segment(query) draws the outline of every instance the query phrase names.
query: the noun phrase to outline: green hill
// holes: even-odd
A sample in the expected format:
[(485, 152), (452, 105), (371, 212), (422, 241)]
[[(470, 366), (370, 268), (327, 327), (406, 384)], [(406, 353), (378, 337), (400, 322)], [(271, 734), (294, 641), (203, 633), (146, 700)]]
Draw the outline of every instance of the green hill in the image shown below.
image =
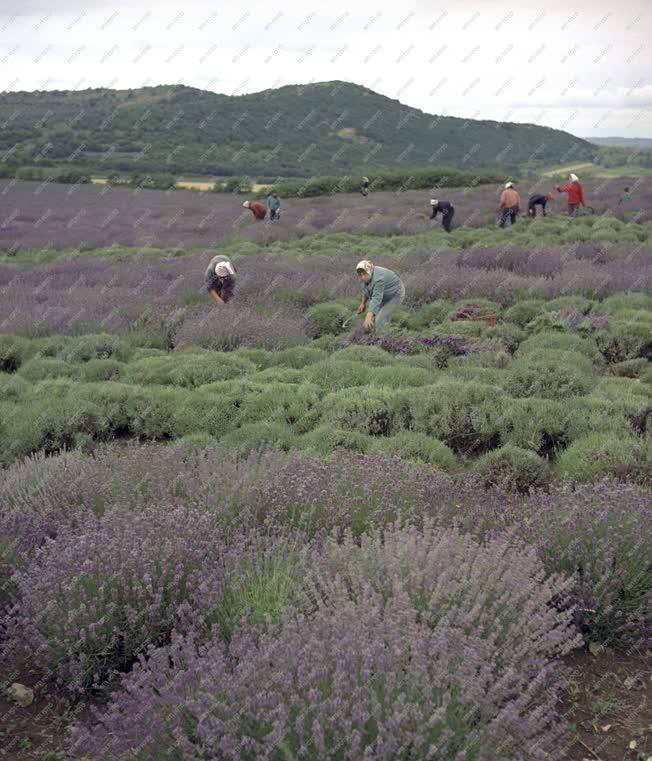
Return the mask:
[(375, 171), (448, 166), (460, 169), (514, 169), (532, 161), (543, 164), (589, 160), (596, 147), (563, 131), (533, 125), (496, 122), (430, 115), (357, 85), (344, 82), (329, 82), (304, 85), (294, 85), (247, 95), (228, 96), (181, 85), (148, 87), (131, 90), (89, 89), (81, 91), (10, 92), (0, 95), (0, 171), (23, 166), (74, 168), (97, 173), (122, 172), (166, 172), (199, 175), (301, 176), (364, 173)]

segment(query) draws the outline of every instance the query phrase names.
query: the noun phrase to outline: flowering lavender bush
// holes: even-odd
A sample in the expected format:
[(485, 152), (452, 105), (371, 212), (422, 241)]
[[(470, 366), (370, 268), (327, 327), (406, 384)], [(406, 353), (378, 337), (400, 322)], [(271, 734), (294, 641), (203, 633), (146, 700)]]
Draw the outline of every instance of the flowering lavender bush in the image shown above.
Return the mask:
[(649, 559), (652, 549), (652, 504), (649, 491), (634, 485), (611, 480), (576, 485), (565, 483), (555, 485), (545, 491), (536, 491), (527, 498), (522, 508), (523, 521), (519, 523), (519, 534), (536, 548), (548, 571), (564, 573), (577, 579), (571, 595), (576, 607), (576, 619), (587, 639), (618, 645), (649, 643), (650, 633), (648, 611), (652, 574)]
[(352, 345), (377, 346), (390, 353), (404, 355), (412, 355), (431, 347), (445, 347), (451, 355), (465, 355), (477, 350), (475, 347), (467, 345), (465, 339), (459, 336), (431, 336), (427, 337), (409, 336), (382, 336), (366, 334), (356, 334), (339, 344), (343, 349)]
[(110, 508), (101, 519), (90, 513), (81, 517), (78, 529), (60, 527), (57, 538), (46, 545), (28, 568), (13, 575), (12, 582), (17, 588), (19, 602), (8, 615), (5, 624), (10, 638), (10, 648), (29, 652), (33, 663), (55, 679), (73, 695), (98, 686), (116, 670), (125, 670), (149, 644), (164, 643), (174, 626), (180, 624), (182, 604), (190, 602), (197, 591), (209, 584), (215, 596), (219, 595), (221, 579), (218, 569), (225, 553), (224, 544), (211, 514), (181, 507), (155, 505), (136, 512), (126, 508)]
[(230, 315), (215, 311), (187, 320), (176, 330), (174, 341), (177, 348), (199, 346), (216, 351), (229, 351), (245, 346), (270, 350), (281, 350), (308, 342), (304, 321), (299, 315), (285, 313), (278, 309), (272, 314), (262, 314), (250, 309), (242, 308)]
[[(169, 648), (152, 650), (128, 678), (94, 728), (79, 726), (71, 746), (73, 756), (124, 758), (218, 756), (231, 759), (295, 757), (300, 758), (370, 757), (388, 759), (436, 754), (448, 757), (462, 753), (475, 758), (549, 758), (564, 727), (553, 714), (560, 687), (550, 657), (567, 651), (576, 644), (567, 613), (555, 613), (546, 603), (564, 588), (558, 580), (545, 581), (533, 554), (519, 554), (503, 540), (484, 548), (455, 533), (439, 533), (427, 528), (424, 533), (408, 529), (364, 541), (361, 548), (349, 540), (341, 547), (333, 545), (309, 578), (314, 609), (309, 616), (288, 620), (279, 632), (262, 633), (246, 628), (236, 631), (227, 650), (217, 642), (199, 650), (190, 639), (176, 639)], [(419, 593), (442, 572), (450, 582), (441, 584), (430, 598)], [(496, 589), (480, 592), (498, 566)]]
[(277, 451), (236, 463), (229, 451), (218, 446), (190, 451), (179, 445), (151, 445), (98, 448), (90, 458), (79, 451), (65, 452), (53, 457), (35, 456), (13, 464), (6, 469), (0, 482), (0, 533), (2, 549), (2, 568), (0, 572), (0, 598), (17, 600), (18, 591), (13, 583), (9, 591), (9, 578), (15, 570), (28, 568), (38, 550), (48, 538), (55, 538), (64, 527), (74, 532), (89, 512), (99, 516), (115, 505), (129, 507), (137, 514), (149, 505), (181, 503), (214, 512), (219, 507), (222, 529), (238, 524), (235, 517), (246, 503), (248, 492), (284, 463), (284, 457)]
[(487, 484), (495, 484), (507, 489), (516, 489), (524, 493), (534, 487), (541, 486), (548, 480), (549, 472), (547, 465), (538, 455), (531, 451), (507, 444), (480, 457), (474, 466), (474, 472)]

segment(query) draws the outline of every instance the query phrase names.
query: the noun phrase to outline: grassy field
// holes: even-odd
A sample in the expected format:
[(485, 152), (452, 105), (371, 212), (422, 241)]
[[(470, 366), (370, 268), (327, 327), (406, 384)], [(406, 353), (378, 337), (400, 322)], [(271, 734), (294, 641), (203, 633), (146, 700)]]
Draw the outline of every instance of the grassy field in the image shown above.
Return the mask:
[[(176, 182), (176, 187), (180, 189), (185, 189), (205, 191), (211, 191), (215, 185), (215, 181), (208, 181), (204, 179), (197, 179), (189, 180), (181, 179)], [(102, 185), (106, 185), (108, 181), (106, 177), (94, 177), (91, 178), (91, 184)], [(256, 192), (269, 186), (258, 183), (253, 183), (252, 188), (253, 192)], [(220, 183), (224, 186), (226, 183)]]
[[(609, 213), (576, 219), (555, 216), (502, 229), (472, 216), (488, 191), (476, 189), (459, 202), (471, 221), (448, 234), (415, 216), (411, 232), (368, 225), (367, 199), (355, 198), (343, 231), (343, 198), (315, 199), (323, 225), (314, 231), (261, 225), (218, 231), (223, 243), (178, 240), (179, 225), (158, 221), (154, 245), (130, 244), (126, 204), (112, 243), (94, 246), (58, 211), (50, 224), (71, 234), (59, 247), (25, 247), (0, 259), (0, 608), (4, 656), (0, 674), (0, 758), (146, 761), (152, 758), (317, 759), (372, 757), (424, 759), (435, 744), (444, 758), (568, 760), (639, 761), (650, 756), (650, 673), (645, 624), (650, 592), (652, 427), (652, 222), (620, 219)], [(363, 334), (353, 313), (360, 299), (354, 264), (363, 256), (399, 272), (407, 295), (385, 334)], [(202, 286), (206, 262), (217, 251), (231, 255), (238, 272), (234, 300), (216, 305)], [(371, 203), (386, 216), (408, 200), (402, 195), (376, 194)], [(13, 682), (33, 688), (33, 704), (17, 709)], [(156, 195), (129, 194), (135, 220)], [(115, 205), (116, 195), (89, 206), (96, 221)], [(589, 185), (608, 210), (617, 191)], [(209, 198), (229, 218), (229, 198)]]
[(652, 175), (652, 168), (633, 165), (625, 165), (613, 167), (606, 167), (590, 162), (584, 162), (573, 164), (551, 167), (540, 173), (545, 177), (561, 177), (566, 175), (571, 172), (590, 178), (603, 178), (616, 179), (625, 177), (629, 178), (648, 177)]

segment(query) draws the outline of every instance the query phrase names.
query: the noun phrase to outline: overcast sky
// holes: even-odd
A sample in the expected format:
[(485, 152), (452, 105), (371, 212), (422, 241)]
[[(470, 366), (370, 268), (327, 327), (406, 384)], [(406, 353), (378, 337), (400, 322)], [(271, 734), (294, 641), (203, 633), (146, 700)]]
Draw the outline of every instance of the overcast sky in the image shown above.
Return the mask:
[(158, 0), (149, 7), (120, 0), (0, 0), (0, 91), (85, 89), (89, 87), (134, 88), (147, 85), (180, 83), (225, 94), (241, 94), (289, 84), (340, 79), (358, 83), (429, 113), (534, 123), (560, 128), (580, 136), (652, 137), (652, 56), (650, 50), (652, 27), (649, 0), (549, 2), (500, 3), (486, 0), (454, 5), (423, 0), (361, 4), (337, 0), (315, 3), (301, 1), (221, 3)]

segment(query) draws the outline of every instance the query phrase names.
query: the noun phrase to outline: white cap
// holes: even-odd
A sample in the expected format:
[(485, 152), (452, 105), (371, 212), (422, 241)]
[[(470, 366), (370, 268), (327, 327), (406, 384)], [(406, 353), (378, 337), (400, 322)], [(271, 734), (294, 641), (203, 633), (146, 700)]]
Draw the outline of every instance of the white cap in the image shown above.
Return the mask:
[(249, 208), (250, 202), (247, 200), (243, 202), (243, 207), (248, 208)]
[(510, 181), (506, 183), (504, 187), (505, 187), (505, 189), (513, 187), (513, 182)]
[(234, 269), (230, 262), (221, 261), (217, 263), (215, 268), (215, 272), (217, 276), (224, 277), (235, 274)]
[(356, 270), (362, 270), (368, 274), (371, 275), (373, 271), (373, 264), (368, 260), (361, 260), (356, 266)]
[(431, 199), (430, 202), (431, 205), (434, 206), (438, 205), (438, 200), (436, 199)]
[(363, 176), (362, 179), (363, 181), (367, 182), (369, 181), (367, 177), (365, 176)]
[(572, 173), (570, 175), (570, 180), (574, 182), (577, 181), (578, 181), (578, 176)]

